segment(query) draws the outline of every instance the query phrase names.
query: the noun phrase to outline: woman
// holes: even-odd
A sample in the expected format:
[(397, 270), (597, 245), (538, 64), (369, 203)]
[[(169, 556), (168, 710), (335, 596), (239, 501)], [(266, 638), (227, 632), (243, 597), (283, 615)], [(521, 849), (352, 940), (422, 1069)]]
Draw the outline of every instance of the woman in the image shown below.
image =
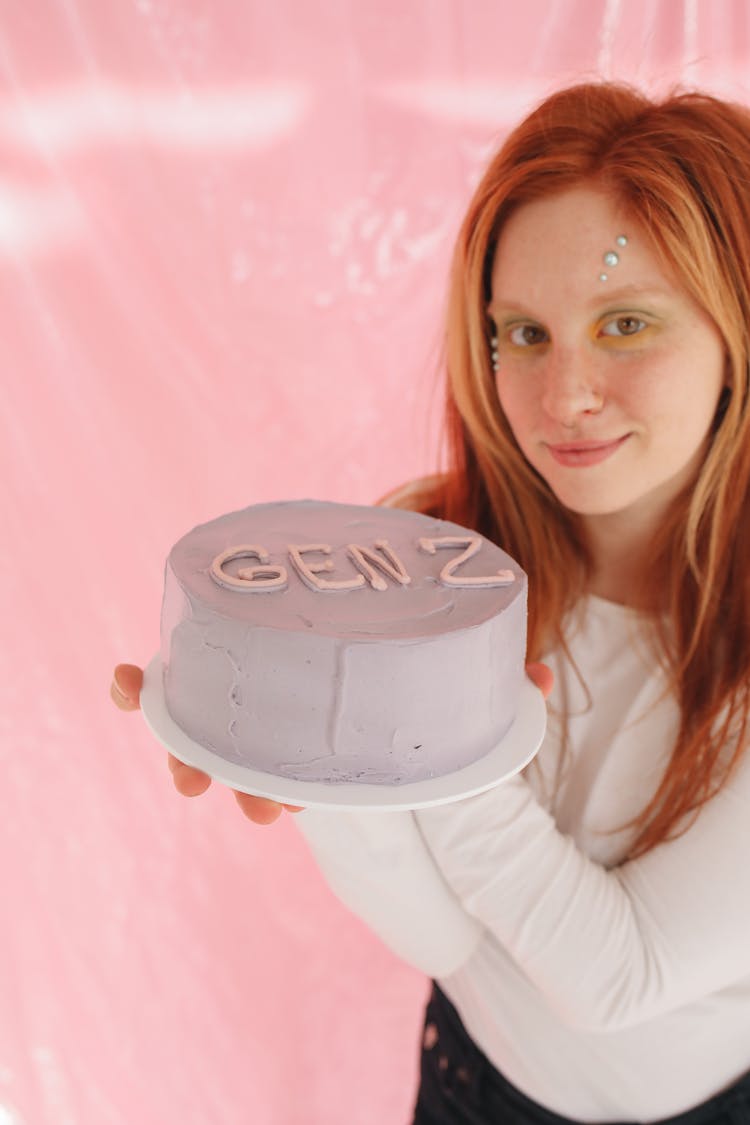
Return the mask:
[[(750, 1121), (750, 758), (746, 755), (750, 650), (750, 419), (747, 411), (750, 308), (750, 113), (698, 93), (654, 102), (623, 86), (590, 83), (552, 95), (510, 135), (479, 185), (460, 233), (454, 261), (447, 340), (449, 472), (391, 499), (473, 527), (503, 545), (529, 573), (529, 660), (544, 660), (554, 673), (548, 732), (536, 761), (519, 777), (479, 797), (413, 814), (351, 816), (304, 812), (297, 818), (334, 890), (401, 955), (439, 980), (428, 1006), (416, 1122)], [(136, 706), (140, 672), (121, 665), (119, 705)], [(247, 796), (237, 798), (251, 819), (269, 822), (281, 809)], [(208, 780), (172, 763), (181, 792), (200, 792)], [(534, 666), (533, 677), (549, 691), (544, 671)]]

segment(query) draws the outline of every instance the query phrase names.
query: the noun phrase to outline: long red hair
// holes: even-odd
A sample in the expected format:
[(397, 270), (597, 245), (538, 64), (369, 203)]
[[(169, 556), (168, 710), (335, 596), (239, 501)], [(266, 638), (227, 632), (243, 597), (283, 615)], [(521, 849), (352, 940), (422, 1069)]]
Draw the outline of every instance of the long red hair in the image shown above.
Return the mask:
[(538, 659), (549, 645), (563, 644), (563, 621), (577, 600), (586, 593), (592, 567), (578, 518), (561, 506), (547, 485), (523, 457), (499, 405), (489, 353), (489, 278), (500, 230), (511, 213), (522, 204), (585, 183), (605, 189), (649, 233), (655, 251), (717, 325), (726, 346), (728, 377), (708, 451), (694, 482), (676, 499), (649, 553), (648, 586), (641, 591), (639, 607), (654, 617), (659, 651), (682, 715), (679, 731), (661, 786), (634, 823), (633, 857), (684, 830), (691, 818), (727, 779), (744, 749), (750, 699), (750, 419), (747, 407), (750, 310), (750, 110), (701, 93), (679, 93), (656, 102), (620, 83), (577, 85), (550, 96), (513, 131), (490, 164), (471, 201), (454, 251), (446, 344), (448, 376), (446, 411), (448, 473), (424, 491), (417, 506), (476, 529), (504, 546), (529, 573), (529, 659)]

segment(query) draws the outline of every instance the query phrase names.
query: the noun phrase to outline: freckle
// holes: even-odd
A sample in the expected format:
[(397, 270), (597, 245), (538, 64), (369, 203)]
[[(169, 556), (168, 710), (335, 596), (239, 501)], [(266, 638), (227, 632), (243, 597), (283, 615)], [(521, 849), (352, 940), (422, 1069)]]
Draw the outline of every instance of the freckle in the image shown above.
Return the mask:
[(423, 1045), (425, 1050), (429, 1050), (433, 1049), (439, 1038), (438, 1030), (435, 1024), (431, 1023), (425, 1026)]

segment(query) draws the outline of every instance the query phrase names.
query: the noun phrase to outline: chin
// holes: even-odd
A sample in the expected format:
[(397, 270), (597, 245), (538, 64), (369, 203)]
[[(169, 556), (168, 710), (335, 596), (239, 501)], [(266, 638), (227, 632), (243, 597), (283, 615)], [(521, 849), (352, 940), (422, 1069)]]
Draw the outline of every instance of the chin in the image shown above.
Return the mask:
[(607, 496), (594, 493), (588, 495), (582, 494), (580, 490), (552, 488), (553, 493), (562, 507), (570, 512), (583, 517), (602, 517), (614, 515), (630, 509), (637, 505), (638, 498), (628, 495), (617, 495), (610, 492)]

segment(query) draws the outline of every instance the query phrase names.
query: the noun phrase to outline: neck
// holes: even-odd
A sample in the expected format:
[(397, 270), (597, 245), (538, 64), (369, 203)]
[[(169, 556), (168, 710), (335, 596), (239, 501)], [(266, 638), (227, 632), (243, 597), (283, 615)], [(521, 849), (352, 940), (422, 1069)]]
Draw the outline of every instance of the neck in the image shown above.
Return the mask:
[(656, 526), (653, 520), (645, 519), (634, 521), (632, 513), (618, 512), (604, 515), (584, 517), (584, 526), (588, 545), (593, 561), (593, 572), (590, 588), (591, 593), (610, 601), (625, 605), (636, 606), (638, 598), (638, 590), (643, 586), (643, 568), (648, 566), (649, 548), (653, 540)]

